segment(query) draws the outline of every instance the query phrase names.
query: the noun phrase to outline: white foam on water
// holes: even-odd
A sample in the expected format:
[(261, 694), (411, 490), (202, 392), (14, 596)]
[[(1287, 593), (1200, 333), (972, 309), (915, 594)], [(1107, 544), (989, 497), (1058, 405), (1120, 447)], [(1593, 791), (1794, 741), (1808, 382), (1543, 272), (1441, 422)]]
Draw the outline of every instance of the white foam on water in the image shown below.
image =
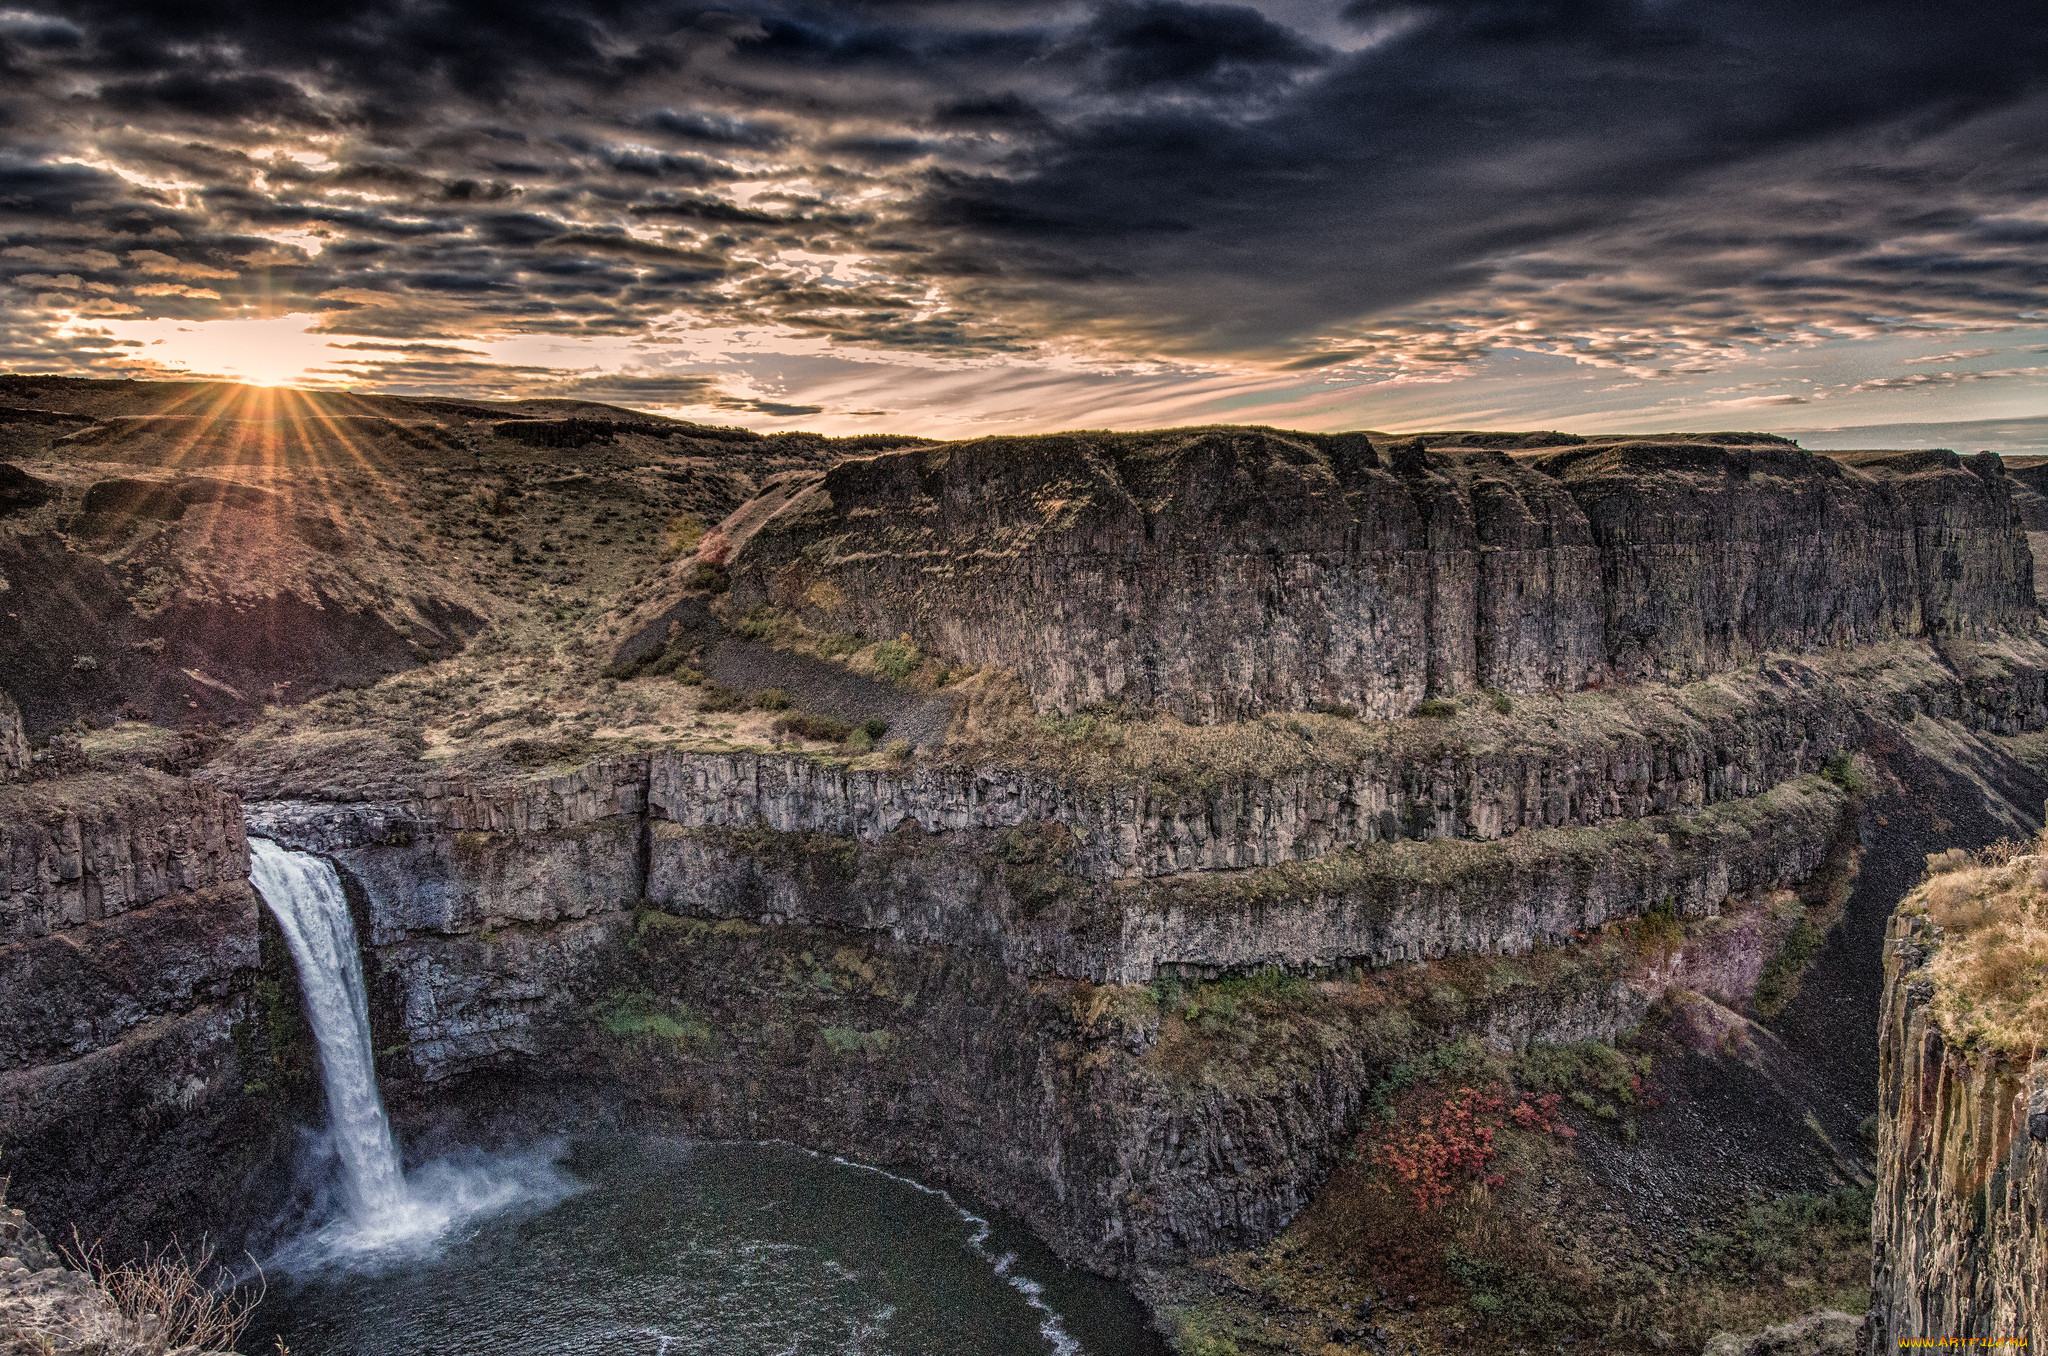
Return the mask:
[(467, 1225), (510, 1212), (544, 1210), (585, 1188), (557, 1165), (562, 1147), (551, 1142), (522, 1152), (435, 1160), (420, 1166), (404, 1180), (405, 1194), (402, 1202), (375, 1215), (361, 1218), (347, 1211), (281, 1245), (265, 1262), (267, 1268), (298, 1275), (327, 1270), (375, 1271), (394, 1264), (413, 1263), (433, 1257)]
[(784, 1140), (763, 1140), (756, 1143), (794, 1148), (814, 1158), (825, 1159), (837, 1165), (876, 1175), (942, 1201), (973, 1231), (967, 1242), (970, 1249), (990, 1263), (992, 1271), (1024, 1299), (1025, 1304), (1040, 1315), (1039, 1333), (1055, 1356), (1082, 1356), (1083, 1349), (1079, 1341), (1066, 1330), (1062, 1316), (1044, 1299), (1042, 1285), (1011, 1270), (1017, 1260), (1012, 1252), (993, 1256), (986, 1245), (994, 1232), (991, 1222), (960, 1205), (948, 1192), (874, 1166), (835, 1155), (827, 1155)]

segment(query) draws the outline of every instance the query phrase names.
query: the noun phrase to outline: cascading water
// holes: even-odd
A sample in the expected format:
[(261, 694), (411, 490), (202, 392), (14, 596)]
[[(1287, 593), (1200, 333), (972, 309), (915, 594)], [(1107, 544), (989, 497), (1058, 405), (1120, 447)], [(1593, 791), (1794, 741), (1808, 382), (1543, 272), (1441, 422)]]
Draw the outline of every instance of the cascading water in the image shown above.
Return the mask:
[(334, 867), (323, 860), (251, 838), (251, 880), (280, 925), (299, 974), (320, 1060), (333, 1139), (341, 1164), (348, 1211), (360, 1228), (370, 1229), (399, 1222), (409, 1201), (375, 1075), (367, 999), (354, 925)]
[(555, 1168), (552, 1151), (426, 1164), (410, 1182), (404, 1177), (376, 1080), (367, 997), (355, 929), (335, 867), (323, 860), (252, 836), (250, 880), (280, 925), (297, 969), (319, 1055), (334, 1150), (340, 1162), (343, 1214), (284, 1248), (272, 1261), (287, 1271), (360, 1263), (428, 1248), (455, 1224), (520, 1205), (545, 1205), (575, 1191), (575, 1184)]

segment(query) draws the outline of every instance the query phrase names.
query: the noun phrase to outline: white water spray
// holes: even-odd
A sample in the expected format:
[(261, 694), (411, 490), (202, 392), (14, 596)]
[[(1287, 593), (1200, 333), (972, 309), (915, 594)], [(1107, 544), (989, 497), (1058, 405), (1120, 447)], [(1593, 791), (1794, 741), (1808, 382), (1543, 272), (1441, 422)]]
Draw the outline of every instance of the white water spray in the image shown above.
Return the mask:
[(320, 1060), (334, 1148), (340, 1160), (344, 1215), (288, 1246), (272, 1261), (289, 1271), (360, 1262), (378, 1255), (403, 1255), (429, 1248), (454, 1224), (521, 1204), (546, 1204), (573, 1192), (575, 1184), (554, 1168), (552, 1149), (501, 1158), (427, 1164), (410, 1184), (404, 1177), (376, 1080), (367, 997), (356, 933), (338, 875), (327, 861), (251, 837), (251, 881), (279, 923), (298, 972)]

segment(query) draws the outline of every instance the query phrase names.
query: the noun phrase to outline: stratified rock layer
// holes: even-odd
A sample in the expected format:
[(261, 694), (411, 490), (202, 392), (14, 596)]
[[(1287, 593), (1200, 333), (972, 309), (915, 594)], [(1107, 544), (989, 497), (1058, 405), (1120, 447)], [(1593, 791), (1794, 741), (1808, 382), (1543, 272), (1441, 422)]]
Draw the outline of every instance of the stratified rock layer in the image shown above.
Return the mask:
[(215, 788), (148, 772), (88, 775), (0, 787), (0, 1137), (23, 1204), (52, 1229), (72, 1226), (118, 1245), (177, 1232), (222, 1213), (213, 1175), (234, 1156), (216, 1143), (260, 1136), (260, 1127), (234, 1117), (248, 1074), (236, 1045), (241, 993), (258, 962), (258, 903), (247, 881), (248, 857), (238, 801)]
[(1991, 1349), (1992, 1343), (2036, 1351), (2048, 1345), (2048, 1063), (2037, 1053), (2032, 1061), (1954, 1047), (1932, 1015), (1933, 985), (1923, 970), (1940, 945), (1940, 933), (1926, 917), (1902, 912), (1893, 918), (1887, 940), (1879, 1125), (1879, 1179), (1874, 1210), (1873, 1351), (1896, 1349), (1909, 1342)]
[[(1032, 1221), (1065, 1255), (1112, 1272), (1268, 1238), (1308, 1201), (1408, 1028), (1353, 979), (1324, 988), (1288, 980), (1301, 1012), (1261, 1029), (1257, 1059), (1229, 1052), (1236, 1036), (1190, 1039), (1142, 985), (1273, 968), (1326, 974), (1398, 959), (1546, 953), (1501, 969), (1448, 1019), (1498, 1045), (1611, 1038), (1676, 984), (1744, 994), (1783, 936), (1782, 890), (1841, 869), (1848, 798), (1824, 778), (1786, 774), (1835, 746), (1821, 742), (1721, 771), (1709, 739), (1689, 756), (1644, 762), (1642, 784), (1624, 798), (1558, 796), (1559, 826), (1503, 834), (1494, 819), (1455, 813), (1425, 821), (1469, 836), (1377, 838), (1377, 816), (1336, 817), (1321, 785), (1226, 786), (1163, 800), (1143, 785), (1080, 789), (1015, 769), (925, 765), (852, 771), (795, 755), (658, 753), (615, 757), (523, 783), (423, 782), (413, 801), (355, 806), (286, 801), (250, 807), (251, 830), (329, 854), (364, 892), (376, 1039), (398, 1089), (504, 1068), (613, 1081), (629, 1099), (691, 1134), (788, 1137), (954, 1181)], [(1584, 942), (1604, 924), (1655, 907), (1696, 919), (1693, 943), (1662, 960)], [(1231, 813), (1268, 831), (1225, 831)], [(1721, 737), (1749, 746), (1727, 712)], [(1398, 759), (1372, 775), (1406, 778)], [(1707, 803), (1689, 816), (1654, 807)]]
[(1998, 459), (1921, 453), (1852, 468), (1792, 447), (1631, 442), (1516, 460), (1496, 451), (1394, 452), (1386, 464), (1361, 435), (1321, 438), (1252, 428), (1000, 439), (887, 453), (784, 483), (734, 515), (733, 606), (778, 605), (819, 631), (910, 637), (935, 654), (1014, 670), (1043, 707), (1067, 710), (1107, 700), (1204, 723), (1339, 704), (1378, 718), (1406, 713), (1426, 696), (1486, 689), (1515, 693), (1725, 671), (1771, 650), (1805, 651), (1917, 636), (1960, 638), (2033, 621), (2032, 559)]

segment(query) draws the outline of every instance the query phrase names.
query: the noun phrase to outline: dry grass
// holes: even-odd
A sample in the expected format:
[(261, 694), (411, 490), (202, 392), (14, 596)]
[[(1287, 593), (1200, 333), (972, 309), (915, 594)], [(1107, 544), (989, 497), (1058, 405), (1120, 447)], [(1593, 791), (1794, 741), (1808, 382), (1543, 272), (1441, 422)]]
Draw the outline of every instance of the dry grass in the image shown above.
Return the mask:
[(1956, 849), (1928, 856), (1928, 876), (1901, 904), (1902, 911), (1922, 913), (1942, 931), (1941, 945), (1927, 967), (1935, 983), (1934, 1014), (1950, 1039), (2027, 1057), (2048, 1047), (2048, 834), (2030, 843), (2005, 840), (1973, 855)]
[(256, 1291), (230, 1286), (231, 1274), (216, 1261), (212, 1248), (204, 1245), (189, 1253), (175, 1241), (162, 1249), (146, 1249), (140, 1258), (116, 1264), (108, 1262), (98, 1242), (87, 1245), (74, 1234), (73, 1246), (63, 1250), (68, 1264), (88, 1276), (105, 1292), (122, 1320), (122, 1330), (107, 1346), (108, 1356), (154, 1356), (188, 1347), (207, 1352), (231, 1352), (265, 1293), (261, 1286)]

